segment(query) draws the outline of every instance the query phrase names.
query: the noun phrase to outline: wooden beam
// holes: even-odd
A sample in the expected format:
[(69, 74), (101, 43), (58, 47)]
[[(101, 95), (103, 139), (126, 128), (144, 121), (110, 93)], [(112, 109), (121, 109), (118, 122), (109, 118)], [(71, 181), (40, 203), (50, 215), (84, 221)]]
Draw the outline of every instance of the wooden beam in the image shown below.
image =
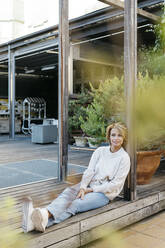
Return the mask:
[[(137, 13), (142, 16), (147, 18), (148, 19), (152, 19), (150, 20), (158, 22), (160, 21), (160, 17), (156, 15), (150, 13), (146, 11), (139, 8), (137, 8)], [(99, 0), (99, 1), (109, 5), (117, 7), (124, 10), (124, 2), (123, 2), (119, 0)]]
[(142, 9), (138, 8), (137, 11), (138, 14), (142, 16), (148, 18), (146, 19), (151, 19), (152, 21), (159, 22), (160, 21), (160, 17), (151, 13), (148, 12)]
[(84, 57), (79, 57), (78, 61), (79, 60), (80, 61), (92, 63), (101, 65), (110, 66), (116, 67), (119, 68), (123, 68), (123, 66), (118, 63), (119, 64), (115, 63), (101, 62), (99, 60), (95, 60), (91, 58), (92, 59), (82, 58)]
[[(124, 36), (124, 79), (125, 83), (126, 105), (126, 121), (128, 129), (128, 141), (127, 150), (130, 156), (131, 160), (131, 169), (130, 174), (128, 178), (127, 185), (127, 189), (125, 192), (125, 198), (129, 198), (130, 200), (136, 200), (136, 153), (135, 130), (135, 91), (137, 76), (137, 1), (125, 0), (124, 23), (124, 31), (125, 29)], [(129, 197), (128, 196), (129, 193)]]
[[(124, 68), (123, 67), (120, 62), (121, 61), (116, 60), (116, 59), (112, 61), (112, 59), (108, 61), (107, 60), (105, 61), (100, 61), (100, 59), (93, 58), (92, 54), (99, 53), (103, 55), (103, 54), (102, 50), (99, 50), (99, 44), (98, 47), (93, 48), (89, 47), (87, 48), (86, 46), (86, 49), (89, 49), (90, 59), (88, 55), (88, 58), (82, 56), (84, 55), (80, 54), (80, 45), (74, 45), (73, 48), (73, 59), (76, 60), (87, 62), (103, 65), (107, 66), (111, 66), (120, 68)], [(117, 46), (112, 46), (114, 50), (116, 49), (121, 52), (123, 52), (118, 49), (121, 49)], [(104, 47), (106, 46), (103, 43)], [(106, 56), (107, 58), (107, 53)]]
[(119, 0), (99, 0), (99, 1), (112, 6), (117, 7), (121, 9), (124, 9), (124, 2), (123, 2)]
[(59, 86), (58, 95), (59, 100), (58, 103), (58, 111), (59, 129), (58, 127), (59, 133), (59, 167), (59, 179), (63, 182), (66, 178), (67, 174), (68, 152), (68, 71), (69, 49), (69, 31), (68, 10), (68, 0), (59, 0), (59, 53), (58, 60), (59, 58), (58, 77)]

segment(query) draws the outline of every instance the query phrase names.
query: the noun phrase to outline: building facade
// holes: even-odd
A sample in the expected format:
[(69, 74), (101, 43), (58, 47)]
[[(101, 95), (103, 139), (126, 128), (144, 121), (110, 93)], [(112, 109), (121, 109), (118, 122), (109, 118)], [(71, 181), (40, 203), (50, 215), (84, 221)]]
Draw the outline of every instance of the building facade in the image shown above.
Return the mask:
[(0, 8), (0, 42), (1, 44), (20, 36), (24, 33), (24, 1), (22, 0), (5, 0), (7, 1), (3, 1), (3, 7)]

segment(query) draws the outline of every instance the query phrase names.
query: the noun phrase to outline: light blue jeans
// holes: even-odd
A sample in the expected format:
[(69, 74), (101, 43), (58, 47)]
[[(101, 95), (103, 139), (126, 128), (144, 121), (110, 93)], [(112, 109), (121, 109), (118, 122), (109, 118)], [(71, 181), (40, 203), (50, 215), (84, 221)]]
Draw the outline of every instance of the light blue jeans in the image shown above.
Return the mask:
[(49, 218), (48, 224), (47, 227), (48, 227), (56, 223), (59, 223), (70, 217), (75, 214), (83, 212), (105, 206), (109, 203), (109, 198), (107, 197), (102, 193), (98, 192), (94, 192), (88, 193), (85, 195), (83, 200), (79, 199), (76, 199), (76, 197), (80, 187), (79, 183), (76, 188), (76, 190), (73, 185), (73, 187), (69, 187), (64, 190), (51, 204), (47, 206), (47, 210), (52, 214), (53, 218)]

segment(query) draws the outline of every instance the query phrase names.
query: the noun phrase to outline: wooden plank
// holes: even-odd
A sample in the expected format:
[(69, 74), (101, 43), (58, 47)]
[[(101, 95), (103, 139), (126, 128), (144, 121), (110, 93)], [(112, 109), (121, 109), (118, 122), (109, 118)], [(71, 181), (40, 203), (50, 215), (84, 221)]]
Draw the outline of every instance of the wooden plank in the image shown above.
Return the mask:
[[(26, 236), (29, 238), (33, 248), (40, 248), (53, 247), (51, 248), (71, 247), (75, 248), (80, 246), (80, 241), (79, 237), (81, 237), (81, 245), (83, 245), (83, 242), (88, 242), (96, 239), (102, 237), (100, 233), (97, 233), (97, 231), (103, 230), (104, 227), (107, 228), (109, 233), (110, 228), (115, 228), (120, 229), (128, 225), (136, 222), (146, 217), (165, 209), (165, 189), (164, 191), (155, 193), (150, 196), (146, 195), (151, 192), (149, 192), (145, 195), (143, 195), (143, 199), (139, 199), (135, 202), (126, 202), (121, 199), (117, 198), (116, 200), (104, 207), (94, 210), (79, 214), (57, 225), (48, 228), (44, 234), (33, 232)], [(15, 212), (12, 211), (9, 222), (10, 226), (15, 230), (20, 233), (22, 233), (21, 224), (21, 204), (23, 204), (19, 202), (16, 206)], [(43, 205), (47, 203), (47, 201), (49, 189), (47, 189), (45, 195), (41, 191)], [(90, 240), (91, 236), (87, 234), (92, 234), (92, 239)], [(39, 190), (37, 190), (37, 195), (39, 194)], [(18, 199), (21, 195), (21, 190), (20, 192), (20, 196), (18, 195)], [(152, 181), (155, 183), (155, 180)]]
[(66, 184), (62, 185), (58, 185), (60, 186), (55, 188), (56, 187), (46, 189), (44, 188), (37, 192), (33, 190), (34, 191), (28, 192), (20, 192), (16, 194), (13, 195), (8, 193), (8, 194), (0, 198), (1, 202), (1, 204), (0, 209), (4, 208), (5, 204), (5, 201), (6, 197), (11, 197), (15, 202), (15, 207), (17, 210), (15, 211), (19, 212), (21, 207), (22, 207), (23, 198), (27, 196), (31, 196), (33, 200), (34, 204), (34, 206), (38, 207), (39, 206), (44, 206), (51, 202), (53, 200), (66, 188)]
[(104, 213), (88, 218), (82, 221), (81, 222), (81, 232), (83, 232), (91, 229), (95, 227), (106, 223), (111, 221), (122, 217), (123, 216), (127, 215), (132, 212), (135, 212), (142, 208), (145, 208), (146, 206), (154, 204), (158, 202), (158, 194), (154, 195), (145, 199), (142, 199), (138, 201), (130, 203), (126, 205), (110, 211), (110, 212), (108, 211)]
[[(138, 14), (147, 18), (148, 19), (152, 19), (150, 20), (158, 22), (160, 21), (160, 17), (155, 15), (156, 14), (153, 14), (139, 8), (138, 7), (137, 12)], [(119, 0), (99, 0), (99, 1), (112, 6), (117, 7), (121, 9), (124, 9), (124, 2), (122, 2)]]
[(160, 204), (160, 211), (163, 210), (165, 210), (165, 200), (161, 200), (163, 201), (160, 201), (159, 206)]
[(42, 192), (42, 189), (45, 192), (50, 191), (48, 190), (54, 189), (54, 191), (59, 190), (61, 190), (65, 188), (69, 185), (72, 185), (70, 184), (65, 183), (61, 184), (55, 183), (51, 184), (51, 182), (49, 186), (49, 184), (46, 184), (36, 185), (34, 190), (34, 185), (29, 185), (21, 190), (21, 187), (17, 188), (13, 188), (6, 190), (5, 189), (1, 192), (0, 193), (0, 199), (4, 197), (9, 196), (14, 197), (18, 195), (18, 196), (22, 196), (33, 193), (35, 194)]
[(70, 185), (74, 183), (74, 177), (76, 182), (81, 179), (82, 175), (83, 174), (78, 174), (76, 175), (71, 175), (67, 176), (67, 181), (63, 182), (59, 182), (55, 179), (50, 179), (43, 181), (29, 183), (22, 185), (14, 186), (6, 188), (1, 188), (0, 191), (0, 197), (4, 194), (6, 195), (7, 193), (18, 192), (23, 192), (25, 190), (31, 190), (36, 191), (42, 189), (40, 188), (49, 187), (54, 187), (54, 189), (61, 187), (67, 187), (70, 183)]
[[(144, 206), (152, 204), (153, 202), (158, 200), (158, 195), (160, 193), (154, 194), (149, 197), (148, 196), (143, 199), (136, 201), (132, 206), (132, 203), (124, 201), (120, 199), (118, 199), (104, 207), (91, 211), (86, 212), (76, 216), (78, 222), (84, 220), (88, 222), (89, 222), (90, 219), (90, 225), (93, 225), (92, 222), (97, 223), (97, 221), (95, 221), (95, 218), (101, 221), (106, 220), (104, 221), (108, 220), (106, 216), (107, 215), (109, 215), (109, 210), (112, 214), (114, 219), (117, 213), (118, 215), (118, 209), (117, 211), (118, 208), (121, 216), (122, 214), (127, 212), (127, 210), (124, 210), (128, 208), (128, 211), (132, 211), (137, 209), (141, 207), (140, 206), (144, 207)], [(49, 196), (49, 194), (47, 191), (45, 195), (42, 191), (41, 193), (41, 197), (37, 195), (35, 196), (36, 195), (33, 196), (34, 200), (34, 206), (38, 207), (38, 206), (42, 207), (50, 203), (54, 198), (54, 194), (53, 194)], [(19, 217), (22, 213), (22, 199), (21, 195), (19, 200), (19, 197), (16, 202), (15, 208), (13, 209), (12, 214), (13, 215), (12, 219), (14, 219), (16, 213), (17, 215), (17, 212)], [(99, 217), (100, 214), (103, 217)], [(134, 208), (133, 209), (133, 210), (130, 209)], [(2, 205), (1, 208), (3, 207)]]
[[(7, 194), (22, 193), (28, 191), (26, 192), (30, 191), (28, 192), (34, 191), (32, 192), (37, 192), (44, 188), (46, 189), (49, 188), (54, 188), (55, 190), (60, 188), (67, 187), (69, 184), (70, 183), (62, 183), (54, 182), (50, 182), (48, 183), (36, 185), (35, 184), (30, 185), (30, 184), (23, 187), (22, 188), (20, 187), (16, 188), (18, 187), (11, 188), (6, 190), (4, 189), (1, 193), (0, 191), (0, 196), (7, 195)], [(71, 182), (70, 184), (71, 185)]]
[[(57, 225), (55, 225), (47, 229), (45, 233), (41, 234), (36, 232), (31, 232), (29, 236), (29, 241), (30, 247), (34, 248), (57, 247), (71, 247), (75, 248), (85, 244), (98, 238), (101, 238), (104, 229), (110, 231), (111, 228), (120, 229), (128, 225), (136, 222), (144, 218), (160, 211), (165, 208), (165, 200), (159, 202), (159, 193), (155, 194), (155, 195), (138, 200), (135, 202), (128, 202), (121, 200), (115, 201), (105, 207), (79, 214)], [(10, 225), (19, 232), (23, 232), (20, 228), (21, 220), (21, 215), (16, 218), (10, 220)], [(89, 226), (83, 226), (85, 222)], [(79, 235), (81, 238), (81, 242), (80, 244)]]
[(79, 234), (80, 233), (79, 224), (80, 223), (74, 223), (61, 229), (53, 230), (51, 227), (47, 229), (48, 231), (42, 234), (40, 234), (34, 233), (33, 237), (30, 241), (29, 243), (31, 248), (40, 248), (47, 247), (51, 245), (55, 244), (59, 242), (70, 238)]
[(77, 236), (75, 236), (69, 239), (63, 240), (62, 242), (54, 244), (54, 245), (48, 247), (53, 248), (67, 248), (65, 247), (70, 248), (75, 248), (80, 247), (80, 238), (78, 234)]
[(130, 214), (124, 216), (120, 218), (100, 226), (81, 233), (80, 235), (81, 237), (81, 245), (85, 245), (88, 243), (93, 241), (97, 239), (103, 238), (108, 233), (110, 236), (110, 232), (115, 231), (113, 230), (118, 230), (132, 224), (141, 220), (158, 212), (159, 212), (159, 203), (156, 203), (147, 207), (134, 212)]
[(58, 60), (59, 64), (58, 69), (58, 75), (59, 79), (58, 81), (59, 85), (58, 96), (59, 99), (58, 104), (58, 111), (59, 129), (58, 127), (59, 133), (59, 177), (61, 181), (64, 181), (67, 175), (68, 152), (68, 69), (69, 47), (69, 31), (68, 10), (68, 0), (59, 0), (59, 49)]
[(78, 175), (73, 175), (72, 177), (72, 175), (68, 177), (67, 177), (66, 181), (67, 179), (66, 183), (69, 182), (67, 183), (71, 183), (75, 184), (80, 182), (82, 177), (82, 174), (76, 174)]
[(109, 213), (115, 209), (117, 209), (123, 206), (127, 206), (128, 204), (128, 202), (121, 200), (117, 201), (116, 203), (116, 201), (112, 202), (112, 203), (100, 208), (90, 211), (85, 212), (75, 216), (77, 216), (77, 221), (82, 221), (92, 217), (96, 217), (97, 215), (101, 215), (100, 214), (109, 212)]
[(149, 12), (139, 8), (138, 7), (137, 12), (138, 14), (144, 17), (146, 17), (146, 18), (156, 22), (160, 22), (161, 18), (160, 17), (155, 15), (156, 14), (149, 13)]
[(159, 194), (159, 200), (161, 201), (165, 199), (165, 191), (161, 192)]
[[(21, 187), (15, 187), (8, 189), (4, 189), (1, 191), (0, 192), (0, 197), (2, 197), (8, 195), (20, 194), (21, 193), (34, 191), (35, 192), (40, 191), (40, 189), (46, 188), (44, 189), (56, 187), (58, 188), (62, 186), (55, 183), (51, 183), (50, 181), (50, 184), (46, 183), (47, 184), (32, 185), (34, 184), (30, 185), (27, 185), (27, 187), (23, 187), (21, 190)], [(34, 189), (35, 187), (35, 191)]]
[[(127, 216), (131, 213), (135, 213), (140, 210), (152, 205), (153, 206), (157, 203), (161, 203), (159, 210), (160, 211), (165, 208), (165, 200), (163, 201), (157, 202), (158, 193), (156, 198), (152, 197), (148, 197), (147, 200), (145, 198), (136, 202), (132, 203), (128, 202), (124, 202), (118, 201), (119, 202), (114, 202), (105, 207), (83, 213), (71, 218), (64, 222), (54, 226), (50, 229), (51, 228), (47, 229), (48, 232), (53, 230), (60, 229), (71, 224), (76, 223), (80, 223), (80, 230), (81, 232), (90, 230), (98, 226), (102, 226), (102, 225), (112, 221), (119, 220), (125, 216)], [(20, 228), (21, 219), (20, 216), (16, 218), (15, 217), (15, 221), (11, 219), (10, 221), (10, 225), (15, 229), (16, 228)], [(88, 228), (84, 227), (84, 223), (88, 223)]]
[(8, 192), (12, 193), (10, 192), (20, 191), (24, 189), (33, 188), (33, 189), (39, 187), (41, 188), (45, 186), (45, 185), (58, 184), (57, 182), (58, 181), (54, 179), (50, 179), (48, 180), (37, 182), (33, 182), (22, 185), (14, 186), (5, 188), (1, 188), (0, 191), (0, 195), (5, 194)]
[[(85, 212), (75, 216), (66, 221), (68, 222), (63, 222), (65, 226), (66, 225), (65, 223), (69, 224), (67, 223), (78, 222), (85, 219), (90, 217), (93, 216), (97, 215), (104, 212), (110, 211), (113, 209), (115, 209), (124, 205), (125, 205), (129, 204), (124, 201), (118, 200), (116, 203), (116, 201), (111, 204), (108, 205), (102, 208), (97, 209), (92, 211)], [(11, 211), (11, 215), (9, 219), (10, 224), (12, 224), (12, 227), (19, 228), (20, 228), (21, 223), (22, 211), (22, 203), (19, 203), (15, 205), (13, 210)], [(41, 207), (48, 205), (51, 202), (49, 201), (47, 202), (43, 197), (42, 202), (39, 206), (39, 204), (36, 205), (36, 201), (34, 201), (34, 206)]]
[(158, 192), (160, 192), (160, 200), (161, 198), (161, 194), (165, 195), (164, 194), (165, 188), (164, 182), (165, 178), (165, 175), (161, 175), (161, 177), (159, 174), (159, 177), (154, 176), (150, 184), (144, 185), (138, 185), (137, 187), (137, 191), (138, 197), (143, 198), (141, 197), (149, 196), (147, 195), (157, 191)]

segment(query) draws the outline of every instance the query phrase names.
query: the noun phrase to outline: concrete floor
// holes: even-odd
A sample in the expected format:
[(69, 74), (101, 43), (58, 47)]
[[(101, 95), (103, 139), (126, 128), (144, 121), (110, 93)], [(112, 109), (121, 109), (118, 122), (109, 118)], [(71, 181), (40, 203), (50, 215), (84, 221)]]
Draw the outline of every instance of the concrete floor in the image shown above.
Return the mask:
[[(16, 135), (15, 140), (9, 140), (8, 136), (4, 135), (0, 135), (0, 177), (1, 181), (0, 184), (0, 188), (23, 184), (30, 182), (42, 180), (52, 178), (56, 178), (58, 173), (57, 174), (58, 160), (58, 144), (35, 144), (31, 142), (31, 137), (23, 135)], [(73, 174), (82, 172), (82, 168), (88, 166), (91, 155), (93, 151), (89, 151), (75, 150), (72, 146), (68, 146), (68, 163), (70, 166), (70, 174)]]
[(97, 241), (83, 247), (84, 248), (165, 248), (165, 211), (162, 211), (162, 212), (147, 218), (126, 228), (125, 228), (119, 232), (109, 235), (108, 239)]
[[(0, 164), (2, 164), (10, 162), (14, 162), (30, 160), (35, 159), (49, 159), (53, 160), (58, 161), (58, 144), (35, 144), (31, 142), (31, 136), (17, 135), (16, 136), (15, 140), (9, 140), (8, 136), (2, 135), (0, 135)], [(68, 150), (68, 155), (69, 163), (83, 165), (87, 166), (89, 162), (89, 160), (93, 151), (88, 151), (76, 150), (72, 149), (69, 145)]]

